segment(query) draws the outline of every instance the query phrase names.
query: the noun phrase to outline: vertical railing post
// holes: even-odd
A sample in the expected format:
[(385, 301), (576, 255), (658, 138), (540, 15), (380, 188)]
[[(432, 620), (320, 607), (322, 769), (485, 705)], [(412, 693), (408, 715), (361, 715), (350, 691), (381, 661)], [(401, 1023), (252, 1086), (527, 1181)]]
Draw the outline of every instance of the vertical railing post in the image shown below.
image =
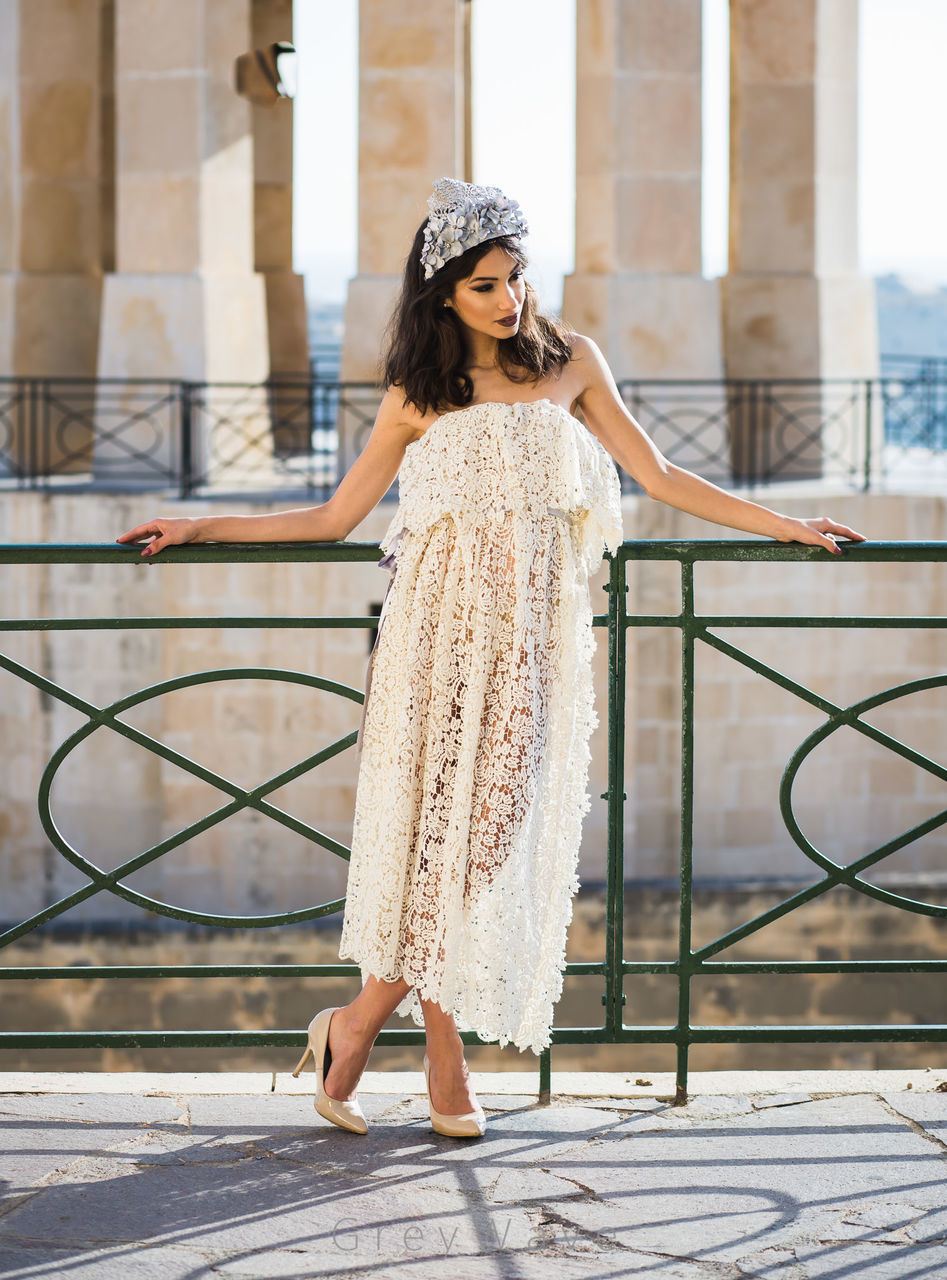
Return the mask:
[(49, 398), (48, 382), (31, 378), (27, 384), (29, 401), (28, 417), (29, 425), (29, 473), (32, 479), (31, 487), (36, 489), (49, 488), (50, 478), (45, 472), (42, 456), (44, 440), (48, 438), (49, 422)]
[(346, 400), (344, 387), (340, 385), (337, 389), (335, 401), (336, 462), (336, 488), (348, 470), (348, 420), (346, 416)]
[(26, 433), (26, 445), (16, 462), (19, 472), (19, 487), (32, 488), (40, 488), (38, 465), (38, 441), (39, 425), (37, 419), (37, 382), (33, 379), (20, 381), (18, 391), (18, 411)]
[(191, 383), (183, 380), (179, 384), (180, 420), (180, 497), (185, 500), (192, 495), (194, 486), (193, 467), (193, 388)]
[(606, 1041), (618, 1040), (623, 1021), (624, 829), (624, 792), (626, 661), (626, 568), (627, 560), (623, 546), (611, 557), (608, 591), (608, 719), (607, 831), (606, 931), (605, 944), (605, 991), (602, 998), (605, 1009)]
[(306, 384), (306, 407), (307, 443), (306, 453), (307, 461), (307, 492), (312, 495), (316, 487), (315, 425), (316, 421), (316, 398), (317, 390), (315, 377), (311, 376)]
[(539, 1060), (539, 1079), (538, 1102), (542, 1105), (548, 1105), (551, 1099), (551, 1051), (548, 1047), (540, 1051)]
[(762, 451), (761, 483), (768, 484), (772, 480), (774, 466), (778, 466), (778, 461), (774, 463), (774, 443), (773, 438), (774, 406), (773, 383), (771, 380), (765, 383), (756, 385), (761, 401), (758, 430), (761, 434), (760, 442)]
[(869, 492), (871, 485), (872, 449), (873, 381), (870, 377), (865, 382), (866, 395), (865, 400), (865, 447), (864, 458), (863, 491)]
[(690, 1011), (692, 970), (693, 806), (694, 722), (694, 563), (685, 557), (681, 562), (682, 685), (681, 742), (681, 813), (678, 984), (677, 1059), (675, 1105), (683, 1105), (687, 1101), (688, 1063), (690, 1036)]
[(922, 384), (924, 388), (924, 413), (922, 419), (926, 428), (925, 433), (929, 447), (934, 444), (937, 423), (936, 400), (936, 373), (932, 360), (925, 360), (922, 364), (921, 372)]

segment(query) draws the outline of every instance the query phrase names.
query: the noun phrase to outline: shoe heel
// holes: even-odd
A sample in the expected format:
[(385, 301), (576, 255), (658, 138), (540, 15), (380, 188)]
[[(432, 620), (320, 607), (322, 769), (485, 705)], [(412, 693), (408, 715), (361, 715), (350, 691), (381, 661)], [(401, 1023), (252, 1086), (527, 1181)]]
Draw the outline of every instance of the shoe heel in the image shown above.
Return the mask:
[(297, 1078), (305, 1066), (310, 1056), (314, 1057), (314, 1053), (312, 1043), (308, 1042), (302, 1057), (292, 1074), (294, 1078)]

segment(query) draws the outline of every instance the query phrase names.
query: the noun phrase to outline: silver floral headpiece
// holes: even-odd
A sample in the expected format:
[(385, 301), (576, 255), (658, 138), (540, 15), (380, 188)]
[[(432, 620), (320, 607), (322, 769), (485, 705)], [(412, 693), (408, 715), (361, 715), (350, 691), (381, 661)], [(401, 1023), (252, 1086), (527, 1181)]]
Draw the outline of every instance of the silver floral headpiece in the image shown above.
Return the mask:
[(433, 193), (428, 200), (429, 215), (424, 232), (424, 246), (420, 254), (426, 281), (450, 259), (485, 241), (506, 235), (523, 236), (528, 234), (528, 225), (517, 201), (507, 196), (497, 187), (476, 185), (449, 178), (441, 178), (435, 183)]

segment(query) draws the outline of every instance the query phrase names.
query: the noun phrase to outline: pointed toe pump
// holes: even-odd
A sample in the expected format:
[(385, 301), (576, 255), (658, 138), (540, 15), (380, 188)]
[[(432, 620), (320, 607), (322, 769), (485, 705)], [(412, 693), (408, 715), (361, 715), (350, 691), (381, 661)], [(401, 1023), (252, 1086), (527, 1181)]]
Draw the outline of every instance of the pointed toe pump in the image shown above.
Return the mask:
[(311, 1054), (314, 1059), (317, 1087), (314, 1103), (316, 1111), (324, 1118), (343, 1129), (362, 1134), (367, 1133), (367, 1124), (357, 1099), (349, 1101), (336, 1099), (325, 1093), (324, 1080), (331, 1066), (331, 1055), (328, 1044), (329, 1027), (332, 1015), (338, 1010), (334, 1007), (323, 1010), (314, 1017), (308, 1027), (308, 1042), (304, 1053), (292, 1075), (298, 1077)]
[(428, 1096), (431, 1123), (435, 1132), (444, 1136), (457, 1137), (481, 1137), (485, 1134), (486, 1120), (484, 1111), (479, 1105), (474, 1111), (459, 1115), (444, 1115), (434, 1110), (430, 1092), (430, 1064), (426, 1054), (424, 1060), (425, 1079)]

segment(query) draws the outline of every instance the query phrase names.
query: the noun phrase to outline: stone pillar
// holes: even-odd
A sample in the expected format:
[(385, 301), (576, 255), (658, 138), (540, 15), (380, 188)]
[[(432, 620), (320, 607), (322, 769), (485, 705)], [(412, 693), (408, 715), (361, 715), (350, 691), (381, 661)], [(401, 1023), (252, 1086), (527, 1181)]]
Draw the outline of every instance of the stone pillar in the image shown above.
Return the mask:
[[(310, 367), (307, 312), (303, 277), (293, 272), (293, 100), (286, 98), (269, 107), (252, 105), (254, 164), (254, 249), (256, 270), (262, 274), (265, 287), (270, 371), (274, 381), (271, 391), (274, 445), (279, 453), (307, 452), (311, 446), (312, 416), (309, 379)], [(252, 0), (252, 43), (257, 50), (279, 41), (293, 41), (293, 0)]]
[[(102, 377), (257, 383), (269, 374), (264, 278), (254, 272), (254, 198), (253, 143), (249, 103), (236, 94), (233, 83), (235, 58), (251, 48), (250, 0), (116, 0), (116, 269), (105, 281), (99, 370)], [(148, 460), (137, 459), (153, 478), (156, 462), (173, 467), (171, 436), (151, 414), (140, 427), (126, 421), (114, 442), (103, 441), (96, 464), (127, 476), (136, 463), (132, 449), (147, 450)], [(195, 419), (195, 468), (203, 475), (214, 463), (205, 456), (208, 433), (222, 415), (210, 404)], [(245, 432), (264, 438), (248, 419), (237, 427), (236, 449)], [(252, 465), (251, 455), (241, 449), (243, 464)]]
[[(598, 343), (617, 378), (718, 380), (722, 374), (718, 285), (701, 277), (701, 0), (585, 0), (577, 6), (576, 238), (575, 271), (564, 282), (563, 313), (570, 323)], [(661, 424), (654, 432), (657, 443), (675, 462), (700, 470), (702, 463), (718, 471), (723, 438), (719, 422), (720, 388), (693, 389), (679, 406), (666, 390), (661, 393)], [(688, 440), (693, 430), (699, 434), (699, 448)]]
[(443, 176), (464, 176), (463, 72), (463, 0), (359, 0), (358, 274), (349, 284), (341, 365), (343, 380), (375, 380), (383, 331), (396, 296), (404, 261), (415, 233), (427, 213), (426, 202), (436, 179)]
[[(307, 375), (309, 370), (308, 338), (303, 276), (293, 273), (293, 101), (287, 98), (270, 107), (252, 106), (254, 173), (254, 254), (256, 271), (263, 273), (266, 296), (271, 373), (275, 374)], [(293, 0), (252, 0), (252, 46), (258, 50), (278, 41), (293, 41)]]
[[(95, 375), (101, 286), (102, 186), (100, 51), (108, 6), (101, 0), (0, 0), (0, 374), (32, 377), (59, 376), (91, 377)], [(28, 441), (18, 422), (5, 415), (13, 438), (0, 440), (0, 448), (14, 468), (32, 472), (82, 470), (88, 468), (88, 424), (46, 418), (49, 435)]]
[[(857, 176), (858, 0), (800, 0), (790, 6), (777, 0), (731, 0), (731, 93), (730, 270), (723, 282), (725, 356), (731, 378), (816, 378), (877, 376), (878, 358), (874, 281), (857, 273)], [(775, 408), (761, 418), (757, 405), (753, 422), (734, 420), (735, 468), (750, 468), (750, 456), (767, 450), (774, 464), (791, 454), (795, 459), (782, 473), (801, 477), (825, 474), (827, 460), (846, 450), (847, 441), (830, 441), (820, 426), (831, 415), (830, 388), (823, 388), (803, 411), (797, 400), (788, 413)]]

